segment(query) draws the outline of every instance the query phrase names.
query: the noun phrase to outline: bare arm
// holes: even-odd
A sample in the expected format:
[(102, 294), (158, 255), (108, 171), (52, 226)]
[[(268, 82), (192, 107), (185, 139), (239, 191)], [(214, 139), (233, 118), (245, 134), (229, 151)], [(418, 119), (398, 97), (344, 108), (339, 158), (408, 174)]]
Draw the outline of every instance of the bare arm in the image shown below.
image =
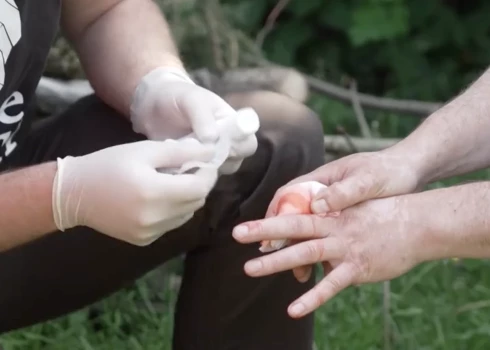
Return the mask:
[(409, 230), (418, 236), (415, 241), (417, 245), (415, 249), (419, 255), (419, 261), (435, 260), (455, 257), (462, 258), (476, 258), (483, 259), (490, 258), (490, 182), (476, 182), (447, 188), (427, 191), (400, 197), (405, 203), (404, 212), (408, 213), (410, 222), (413, 227)]
[(0, 175), (0, 187), (2, 195), (0, 198), (0, 251), (4, 251), (40, 237), (56, 230), (56, 226), (54, 222), (52, 208), (52, 188), (56, 170), (56, 162), (50, 162), (22, 169)]
[(418, 169), (420, 178), (423, 184), (449, 177), (463, 174), (490, 166), (490, 69), (483, 73), (467, 90), (430, 116), (412, 133), (391, 150), (397, 153), (409, 155), (415, 159), (414, 165)]
[(158, 6), (152, 0), (63, 0), (62, 26), (67, 37), (73, 44), (79, 56), (86, 73), (96, 93), (107, 103), (127, 116), (129, 112), (129, 107), (132, 94), (139, 80), (147, 73), (158, 66), (168, 66), (183, 68), (166, 22)]

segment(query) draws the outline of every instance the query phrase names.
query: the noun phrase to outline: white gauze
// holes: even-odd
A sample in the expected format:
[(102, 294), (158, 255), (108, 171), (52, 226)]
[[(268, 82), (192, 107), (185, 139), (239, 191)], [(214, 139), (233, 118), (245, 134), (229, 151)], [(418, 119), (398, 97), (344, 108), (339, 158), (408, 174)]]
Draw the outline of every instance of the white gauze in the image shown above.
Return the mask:
[[(244, 108), (237, 111), (237, 114), (218, 119), (217, 122), (220, 133), (219, 139), (216, 145), (216, 152), (212, 160), (208, 162), (196, 161), (191, 161), (184, 163), (179, 169), (165, 169), (165, 173), (178, 174), (182, 174), (194, 169), (208, 167), (214, 168), (216, 169), (222, 166), (229, 157), (232, 147), (233, 142), (244, 140), (251, 135), (257, 132), (260, 126), (259, 117), (253, 108)], [(181, 139), (196, 138), (194, 133), (192, 133)]]

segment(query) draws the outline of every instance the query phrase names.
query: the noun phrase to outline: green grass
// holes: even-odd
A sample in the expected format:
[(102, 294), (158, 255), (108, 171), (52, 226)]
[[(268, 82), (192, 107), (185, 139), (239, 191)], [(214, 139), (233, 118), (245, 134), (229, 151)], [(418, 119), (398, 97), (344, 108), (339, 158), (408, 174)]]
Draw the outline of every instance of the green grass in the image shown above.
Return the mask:
[[(490, 342), (490, 267), (489, 261), (456, 261), (451, 260), (423, 264), (391, 283), (391, 350), (435, 350), (488, 349)], [(114, 350), (155, 350), (170, 349), (173, 325), (172, 321), (173, 307), (178, 289), (165, 286), (160, 293), (149, 298), (148, 282), (151, 276), (138, 280), (134, 287), (119, 292), (98, 304), (101, 313), (94, 319), (86, 309), (56, 320), (5, 335), (0, 340), (4, 350)], [(382, 283), (347, 289), (316, 312), (316, 331), (315, 342), (318, 350), (334, 350), (339, 349), (360, 350), (383, 349), (383, 334)], [(357, 133), (357, 124), (350, 108), (342, 104), (324, 99), (312, 100), (312, 106), (324, 116), (324, 125), (326, 133), (333, 133), (336, 126), (340, 125), (353, 135)], [(419, 120), (409, 117), (396, 117), (392, 115), (366, 112), (370, 122), (379, 121), (379, 133), (386, 137), (400, 137), (414, 128)], [(432, 184), (430, 188), (452, 185), (464, 181), (490, 178), (490, 170), (483, 170), (466, 176), (450, 179), (441, 183)], [(179, 270), (175, 264), (170, 270)]]
[[(485, 261), (462, 261), (456, 262), (451, 260), (421, 265), (404, 276), (392, 282), (392, 306), (391, 310), (392, 348), (403, 350), (414, 349), (475, 350), (488, 348), (490, 337), (490, 284), (489, 263)], [(100, 303), (101, 314), (95, 319), (89, 319), (89, 311), (83, 310), (57, 320), (5, 335), (0, 340), (6, 350), (20, 349), (24, 350), (57, 349), (84, 350), (169, 349), (172, 330), (172, 309), (177, 290), (167, 287), (152, 301), (148, 301), (146, 284), (147, 278), (143, 278), (132, 288), (118, 293)], [(381, 283), (348, 289), (319, 309), (316, 315), (316, 344), (318, 349), (339, 349), (362, 350), (383, 348), (382, 290)]]

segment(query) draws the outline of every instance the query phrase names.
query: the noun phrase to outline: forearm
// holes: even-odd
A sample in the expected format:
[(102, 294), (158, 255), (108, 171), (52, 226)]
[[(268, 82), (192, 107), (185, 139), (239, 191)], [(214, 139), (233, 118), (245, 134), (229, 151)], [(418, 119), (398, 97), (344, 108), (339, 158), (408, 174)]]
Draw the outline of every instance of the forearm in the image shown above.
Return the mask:
[(436, 260), (455, 257), (462, 258), (479, 258), (483, 259), (490, 258), (490, 181), (472, 183), (403, 196), (404, 210), (407, 214), (410, 224), (414, 226), (408, 230), (415, 235), (414, 254), (418, 255), (420, 261)]
[(97, 95), (110, 105), (125, 115), (129, 116), (129, 108), (132, 95), (140, 79), (153, 68), (160, 66), (169, 66), (183, 68), (175, 46), (168, 26), (158, 6), (152, 0), (126, 0), (120, 2), (90, 24), (80, 33), (70, 29), (69, 25), (65, 25), (67, 33), (79, 55), (83, 67)]
[(426, 184), (437, 180), (470, 172), (490, 166), (490, 70), (488, 70), (463, 93), (427, 118), (415, 131), (390, 150), (400, 154), (406, 154), (407, 158), (412, 161), (419, 174), (421, 184)]
[(2, 193), (0, 197), (0, 251), (4, 251), (40, 237), (56, 230), (56, 226), (54, 222), (52, 208), (52, 188), (56, 170), (56, 162), (49, 162), (41, 165), (29, 167), (0, 175), (0, 186)]

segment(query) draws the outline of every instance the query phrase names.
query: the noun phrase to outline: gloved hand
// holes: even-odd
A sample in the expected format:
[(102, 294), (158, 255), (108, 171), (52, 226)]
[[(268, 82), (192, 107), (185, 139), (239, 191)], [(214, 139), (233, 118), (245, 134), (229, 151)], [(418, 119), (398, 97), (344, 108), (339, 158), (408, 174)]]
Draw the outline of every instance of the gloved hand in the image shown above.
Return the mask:
[(58, 168), (53, 187), (53, 205), (54, 221), (60, 231), (80, 225), (87, 226), (112, 237), (140, 246), (148, 245), (165, 233), (182, 225), (192, 218), (195, 212), (204, 205), (207, 196), (215, 184), (218, 174), (214, 167), (205, 167), (192, 174), (172, 175), (164, 172), (166, 168), (178, 168), (184, 163), (190, 161), (210, 161), (215, 151), (213, 145), (204, 145), (193, 139), (187, 139), (180, 141), (169, 140), (162, 142), (149, 140), (115, 146), (82, 156), (58, 159)]
[[(198, 140), (204, 143), (217, 141), (221, 131), (217, 120), (232, 116), (236, 116), (237, 112), (219, 96), (212, 92), (195, 84), (184, 70), (167, 67), (159, 67), (145, 75), (138, 85), (132, 98), (130, 116), (134, 131), (140, 133), (152, 140), (178, 139), (193, 132)], [(239, 168), (244, 158), (253, 155), (257, 148), (257, 140), (254, 131), (231, 140), (231, 151), (228, 159), (219, 169), (220, 173), (231, 174)]]

